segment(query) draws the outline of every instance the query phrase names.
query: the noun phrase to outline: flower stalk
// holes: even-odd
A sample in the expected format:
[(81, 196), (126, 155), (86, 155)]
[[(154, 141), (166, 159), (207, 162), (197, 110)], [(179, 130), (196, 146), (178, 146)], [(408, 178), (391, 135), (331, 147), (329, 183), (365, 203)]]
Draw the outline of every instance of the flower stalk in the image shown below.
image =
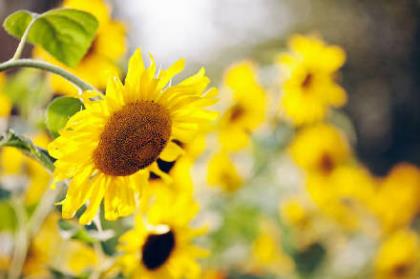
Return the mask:
[(0, 64), (0, 72), (10, 69), (23, 67), (40, 69), (59, 75), (66, 79), (75, 85), (83, 91), (88, 90), (96, 90), (93, 86), (87, 83), (76, 76), (65, 70), (59, 67), (49, 63), (43, 61), (32, 59), (13, 59)]

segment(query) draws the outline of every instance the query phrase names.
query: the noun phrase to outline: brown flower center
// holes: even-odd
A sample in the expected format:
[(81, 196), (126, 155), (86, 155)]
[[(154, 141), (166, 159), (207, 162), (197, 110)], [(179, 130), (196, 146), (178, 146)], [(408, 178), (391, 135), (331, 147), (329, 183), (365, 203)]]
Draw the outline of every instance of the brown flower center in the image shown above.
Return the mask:
[(174, 231), (170, 230), (168, 232), (161, 234), (150, 234), (147, 238), (142, 248), (142, 256), (141, 260), (143, 264), (147, 269), (152, 270), (156, 270), (166, 262), (169, 258), (171, 254), (175, 247), (175, 236)]
[(324, 174), (330, 174), (333, 170), (335, 167), (335, 163), (333, 159), (330, 154), (326, 153), (324, 153), (321, 157), (320, 159), (319, 166), (321, 170)]
[(230, 109), (229, 113), (230, 113), (229, 117), (229, 121), (232, 123), (237, 121), (242, 118), (243, 114), (244, 116), (246, 112), (242, 105), (236, 104)]
[(105, 174), (115, 176), (125, 176), (130, 175), (148, 166), (157, 159), (169, 140), (171, 133), (171, 121), (169, 113), (165, 108), (158, 104), (150, 101), (144, 101), (125, 105), (122, 109), (111, 116), (105, 126), (100, 138), (99, 143), (94, 153), (94, 162), (96, 167)]
[(312, 73), (307, 73), (304, 79), (301, 84), (302, 88), (307, 89), (311, 87), (312, 83), (313, 83), (314, 77)]

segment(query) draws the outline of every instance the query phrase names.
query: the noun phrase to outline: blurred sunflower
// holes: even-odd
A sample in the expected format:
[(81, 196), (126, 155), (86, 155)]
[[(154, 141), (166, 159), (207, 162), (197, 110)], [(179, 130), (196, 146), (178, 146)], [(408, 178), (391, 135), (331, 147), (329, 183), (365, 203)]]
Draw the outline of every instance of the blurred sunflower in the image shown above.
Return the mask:
[(223, 113), (219, 126), (219, 139), (223, 147), (228, 150), (236, 151), (249, 145), (250, 134), (259, 127), (265, 119), (266, 115), (267, 97), (264, 89), (259, 82), (257, 77), (256, 66), (252, 61), (244, 61), (231, 66), (226, 72), (224, 78), (224, 84), (232, 93), (233, 98), (231, 106)]
[[(98, 258), (93, 248), (81, 242), (74, 240), (66, 240), (61, 237), (58, 225), (59, 216), (55, 213), (51, 213), (44, 222), (39, 230), (30, 241), (28, 253), (24, 264), (23, 271), (25, 278), (50, 278), (50, 268), (61, 270), (71, 275), (78, 276), (92, 268), (98, 263)], [(58, 251), (66, 251), (66, 253), (62, 253)]]
[(385, 233), (410, 225), (418, 215), (420, 211), (420, 172), (419, 168), (413, 165), (405, 163), (400, 164), (395, 166), (385, 178), (377, 184), (379, 184), (371, 201), (373, 210), (378, 219), (381, 226)]
[(190, 222), (196, 216), (199, 206), (186, 196), (160, 195), (157, 200), (147, 211), (146, 216), (140, 215), (136, 215), (136, 220), (135, 227), (121, 236), (119, 243), (119, 249), (122, 254), (120, 262), (123, 272), (133, 278), (151, 279), (156, 278), (199, 278), (200, 274), (200, 268), (195, 259), (206, 256), (207, 251), (194, 245), (192, 242), (194, 238), (203, 233), (203, 229), (190, 228)]
[(0, 73), (0, 117), (8, 117), (10, 113), (12, 108), (12, 104), (10, 98), (6, 95), (4, 91), (4, 87), (6, 80), (6, 76), (2, 73)]
[(300, 125), (310, 123), (324, 119), (328, 111), (328, 107), (341, 107), (346, 103), (347, 97), (343, 88), (335, 82), (334, 77), (337, 71), (345, 63), (345, 53), (340, 47), (327, 45), (320, 39), (314, 36), (309, 36), (295, 35), (289, 41), (290, 52), (281, 54), (278, 59), (278, 63), (284, 76), (281, 84), (282, 94), (280, 104), (281, 110), (286, 118), (296, 125)]
[(177, 62), (167, 70), (162, 70), (156, 75), (156, 66), (153, 60), (149, 67), (145, 68), (140, 50), (137, 50), (130, 60), (125, 85), (116, 77), (110, 79), (105, 96), (101, 97), (98, 92), (85, 92), (85, 109), (72, 116), (58, 138), (49, 145), (49, 153), (57, 159), (55, 173), (56, 181), (71, 178), (66, 197), (62, 202), (64, 218), (72, 218), (80, 207), (88, 201), (87, 209), (80, 218), (80, 222), (84, 224), (89, 223), (98, 211), (101, 202), (104, 197), (105, 219), (110, 220), (131, 214), (135, 207), (136, 195), (146, 183), (150, 172), (159, 173), (158, 158), (168, 162), (174, 161), (183, 151), (176, 141), (187, 142), (192, 138), (200, 125), (214, 118), (215, 114), (204, 109), (216, 101), (214, 88), (204, 92), (209, 80), (205, 75), (204, 69), (176, 85), (168, 86), (172, 77), (182, 71), (184, 66), (183, 59)]
[(214, 186), (220, 187), (223, 191), (228, 192), (234, 192), (242, 186), (244, 180), (230, 157), (229, 154), (223, 151), (221, 151), (216, 153), (209, 159), (207, 173), (207, 180), (209, 185)]
[(289, 153), (296, 164), (307, 172), (320, 174), (326, 176), (330, 175), (335, 168), (347, 161), (351, 158), (351, 152), (350, 147), (344, 134), (337, 128), (329, 124), (322, 123), (307, 127), (299, 130), (289, 147)]
[(375, 279), (410, 279), (419, 278), (420, 273), (419, 272), (420, 249), (418, 237), (415, 232), (408, 230), (401, 230), (392, 234), (381, 244), (375, 260)]
[[(109, 75), (119, 75), (120, 71), (117, 64), (123, 57), (126, 51), (125, 27), (123, 23), (115, 20), (111, 20), (111, 10), (103, 0), (95, 0), (91, 1), (79, 0), (67, 0), (63, 2), (63, 7), (81, 10), (91, 13), (96, 16), (99, 22), (99, 27), (95, 38), (91, 46), (88, 50), (85, 55), (77, 66), (73, 68), (68, 67), (58, 61), (45, 51), (38, 47), (34, 48), (34, 56), (45, 60), (61, 67), (77, 76), (97, 88), (102, 89), (106, 87), (107, 81)], [(51, 75), (49, 76), (52, 89), (59, 94), (77, 96), (77, 90), (72, 84), (63, 78), (57, 75)]]

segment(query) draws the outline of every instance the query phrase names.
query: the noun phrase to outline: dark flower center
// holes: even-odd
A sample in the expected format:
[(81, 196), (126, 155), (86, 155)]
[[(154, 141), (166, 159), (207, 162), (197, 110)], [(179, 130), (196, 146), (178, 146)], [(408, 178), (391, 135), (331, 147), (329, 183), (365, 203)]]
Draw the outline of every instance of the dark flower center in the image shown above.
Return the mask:
[(313, 83), (314, 77), (312, 73), (307, 73), (304, 79), (301, 84), (302, 88), (307, 89), (310, 87), (311, 87), (312, 83)]
[(175, 236), (173, 231), (169, 229), (169, 231), (163, 234), (150, 234), (147, 238), (143, 246), (142, 251), (142, 263), (147, 269), (151, 270), (155, 270), (162, 266), (169, 258), (171, 254), (175, 247)]
[(323, 173), (328, 174), (335, 168), (335, 163), (333, 159), (330, 154), (326, 153), (325, 153), (321, 156), (320, 163), (320, 168)]
[(229, 118), (230, 122), (235, 122), (239, 120), (246, 112), (243, 106), (236, 104), (238, 105), (234, 105), (230, 110), (230, 113)]
[(165, 147), (171, 135), (171, 121), (169, 113), (165, 108), (160, 105), (150, 101), (144, 101), (125, 105), (122, 109), (111, 116), (105, 126), (100, 138), (99, 143), (94, 153), (94, 162), (96, 167), (105, 174), (115, 176), (125, 176), (130, 175), (148, 166), (152, 163), (157, 160), (160, 154)]
[(392, 271), (393, 275), (397, 278), (403, 278), (407, 277), (410, 272), (410, 266), (406, 263), (402, 263), (395, 266)]

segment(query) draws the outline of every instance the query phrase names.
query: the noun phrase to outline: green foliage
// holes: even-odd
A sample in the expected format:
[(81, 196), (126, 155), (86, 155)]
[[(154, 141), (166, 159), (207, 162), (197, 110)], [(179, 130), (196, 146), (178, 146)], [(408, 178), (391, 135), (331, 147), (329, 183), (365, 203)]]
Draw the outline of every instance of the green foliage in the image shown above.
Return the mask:
[(40, 15), (23, 10), (18, 11), (7, 17), (3, 24), (4, 28), (9, 34), (18, 38), (22, 38), (26, 29), (30, 27), (27, 41), (35, 45), (40, 46), (57, 59), (67, 65), (72, 67), (77, 65), (86, 53), (93, 42), (99, 23), (95, 17), (89, 13), (82, 11), (71, 9), (56, 9), (44, 13)]
[(13, 75), (8, 76), (5, 86), (4, 91), (10, 98), (13, 104), (18, 110), (19, 114), (26, 120), (26, 119), (34, 124), (37, 124), (35, 122), (40, 120), (39, 117), (41, 109), (43, 108), (50, 98), (51, 94), (48, 85), (48, 81), (44, 78), (42, 72), (32, 69), (23, 69)]
[(315, 243), (300, 251), (296, 251), (293, 257), (298, 271), (307, 278), (309, 275), (314, 273), (320, 266), (324, 259), (326, 255), (326, 249), (319, 243)]
[(59, 131), (65, 126), (69, 118), (77, 112), (83, 109), (84, 107), (83, 103), (78, 99), (70, 97), (58, 97), (51, 102), (48, 106), (46, 113), (46, 125), (48, 129), (55, 138), (59, 135)]
[(0, 231), (14, 231), (16, 227), (16, 216), (14, 211), (11, 205), (8, 201), (4, 200), (0, 202), (0, 221), (1, 219), (0, 226)]

